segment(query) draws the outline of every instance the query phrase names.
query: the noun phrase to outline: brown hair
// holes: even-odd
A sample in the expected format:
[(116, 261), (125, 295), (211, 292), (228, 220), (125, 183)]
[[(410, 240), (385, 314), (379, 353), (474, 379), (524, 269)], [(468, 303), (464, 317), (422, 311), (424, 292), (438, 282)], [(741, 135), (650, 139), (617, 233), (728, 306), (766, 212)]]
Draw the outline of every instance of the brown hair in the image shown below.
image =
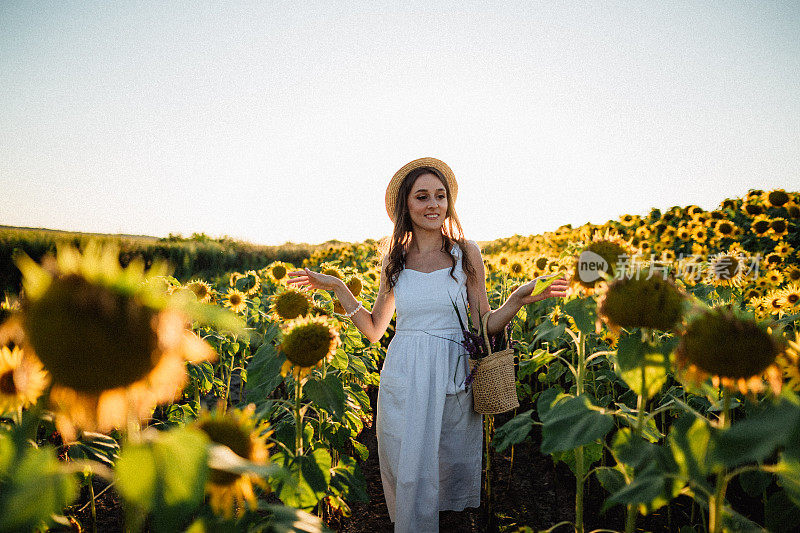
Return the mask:
[(455, 242), (462, 251), (462, 265), (468, 279), (472, 280), (476, 274), (474, 266), (470, 263), (466, 255), (466, 242), (463, 235), (463, 230), (455, 210), (454, 203), (447, 182), (436, 169), (428, 167), (420, 167), (412, 171), (404, 178), (399, 187), (394, 213), (394, 227), (392, 236), (382, 243), (381, 257), (388, 256), (385, 273), (389, 289), (393, 288), (401, 271), (405, 268), (405, 259), (407, 251), (413, 232), (413, 228), (408, 206), (408, 196), (417, 178), (421, 175), (429, 173), (435, 175), (442, 183), (445, 189), (448, 202), (447, 210), (442, 229), (442, 248), (451, 258), (450, 276), (455, 280), (454, 272), (457, 261), (451, 250)]

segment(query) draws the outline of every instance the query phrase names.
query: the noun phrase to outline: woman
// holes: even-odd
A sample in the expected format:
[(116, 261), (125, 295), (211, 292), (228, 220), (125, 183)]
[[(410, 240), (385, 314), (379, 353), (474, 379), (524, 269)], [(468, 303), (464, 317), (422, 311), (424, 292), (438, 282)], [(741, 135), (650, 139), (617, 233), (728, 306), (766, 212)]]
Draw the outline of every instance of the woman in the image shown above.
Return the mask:
[[(333, 291), (356, 326), (373, 343), (383, 336), (396, 309), (396, 328), (381, 371), (376, 427), (381, 475), (388, 510), (396, 532), (437, 532), (440, 510), (459, 510), (479, 506), (482, 451), (482, 417), (472, 409), (472, 397), (464, 385), (468, 363), (459, 344), (463, 336), (453, 304), (457, 305), (461, 316), (467, 316), (466, 301), (476, 328), (480, 315), (490, 309), (485, 284), (485, 270), (479, 249), (474, 241), (466, 241), (454, 207), (458, 188), (453, 172), (443, 161), (424, 157), (408, 163), (395, 174), (386, 190), (386, 209), (395, 227), (382, 262), (379, 291), (371, 312), (367, 311), (340, 279), (306, 269), (289, 273), (290, 283)], [(501, 331), (523, 305), (550, 297), (566, 296), (567, 280), (559, 279), (540, 295), (531, 296), (535, 280), (520, 286), (499, 309), (492, 310), (487, 322), (490, 335)]]

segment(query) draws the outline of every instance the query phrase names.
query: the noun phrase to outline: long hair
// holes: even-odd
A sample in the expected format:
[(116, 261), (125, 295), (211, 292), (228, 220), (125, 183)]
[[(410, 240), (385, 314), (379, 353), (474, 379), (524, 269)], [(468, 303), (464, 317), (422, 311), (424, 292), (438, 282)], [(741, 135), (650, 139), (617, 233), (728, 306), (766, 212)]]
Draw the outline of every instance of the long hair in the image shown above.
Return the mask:
[(450, 256), (452, 264), (450, 270), (450, 276), (455, 280), (454, 272), (457, 260), (452, 252), (453, 244), (457, 243), (462, 253), (462, 265), (467, 278), (471, 280), (476, 276), (475, 268), (469, 261), (466, 254), (466, 241), (463, 234), (463, 230), (455, 210), (454, 203), (447, 182), (436, 169), (428, 167), (420, 167), (410, 172), (401, 183), (398, 190), (397, 201), (394, 211), (394, 226), (393, 233), (388, 242), (384, 241), (380, 250), (382, 256), (389, 256), (384, 274), (387, 280), (389, 289), (393, 288), (401, 271), (405, 268), (405, 259), (413, 232), (413, 228), (407, 199), (416, 180), (421, 174), (431, 173), (439, 179), (445, 188), (448, 204), (445, 218), (442, 228), (442, 250)]

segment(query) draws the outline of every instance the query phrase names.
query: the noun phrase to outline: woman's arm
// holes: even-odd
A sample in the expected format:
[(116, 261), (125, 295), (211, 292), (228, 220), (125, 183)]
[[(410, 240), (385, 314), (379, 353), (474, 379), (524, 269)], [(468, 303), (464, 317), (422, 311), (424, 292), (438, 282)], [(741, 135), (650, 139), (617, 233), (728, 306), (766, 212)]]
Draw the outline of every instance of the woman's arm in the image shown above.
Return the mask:
[[(381, 268), (381, 275), (378, 294), (371, 312), (362, 307), (350, 318), (354, 324), (367, 338), (371, 342), (377, 342), (385, 333), (395, 311), (394, 291), (389, 288), (384, 274), (385, 270), (386, 260), (385, 258)], [(287, 283), (302, 286), (309, 286), (314, 289), (333, 290), (345, 310), (350, 313), (359, 306), (358, 301), (342, 280), (336, 277), (315, 272), (305, 268), (305, 269), (288, 273), (290, 278)]]
[[(551, 297), (565, 297), (568, 284), (567, 279), (563, 278), (555, 281), (543, 292), (535, 296), (530, 296), (536, 284), (536, 278), (516, 289), (499, 308), (492, 311), (487, 322), (488, 335), (495, 334), (501, 331), (519, 311), (522, 306)], [(466, 256), (475, 270), (476, 276), (467, 282), (468, 298), (471, 309), (479, 309), (478, 313), (472, 313), (473, 324), (477, 329), (479, 325), (480, 317), (490, 309), (486, 287), (486, 274), (480, 250), (474, 242), (468, 242)]]

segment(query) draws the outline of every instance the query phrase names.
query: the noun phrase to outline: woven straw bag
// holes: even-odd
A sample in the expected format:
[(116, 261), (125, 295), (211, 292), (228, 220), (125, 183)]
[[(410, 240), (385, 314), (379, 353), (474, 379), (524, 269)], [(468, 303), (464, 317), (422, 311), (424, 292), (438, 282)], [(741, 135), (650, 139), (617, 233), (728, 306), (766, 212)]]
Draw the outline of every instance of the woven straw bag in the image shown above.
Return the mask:
[[(488, 312), (482, 316), (482, 331), (488, 355), (479, 360), (469, 359), (470, 367), (475, 373), (471, 386), (473, 391), (473, 409), (480, 414), (499, 414), (519, 407), (515, 381), (514, 350), (510, 348), (492, 353), (487, 331), (487, 321), (490, 313)], [(506, 337), (506, 345), (510, 346), (507, 334), (504, 330)]]

